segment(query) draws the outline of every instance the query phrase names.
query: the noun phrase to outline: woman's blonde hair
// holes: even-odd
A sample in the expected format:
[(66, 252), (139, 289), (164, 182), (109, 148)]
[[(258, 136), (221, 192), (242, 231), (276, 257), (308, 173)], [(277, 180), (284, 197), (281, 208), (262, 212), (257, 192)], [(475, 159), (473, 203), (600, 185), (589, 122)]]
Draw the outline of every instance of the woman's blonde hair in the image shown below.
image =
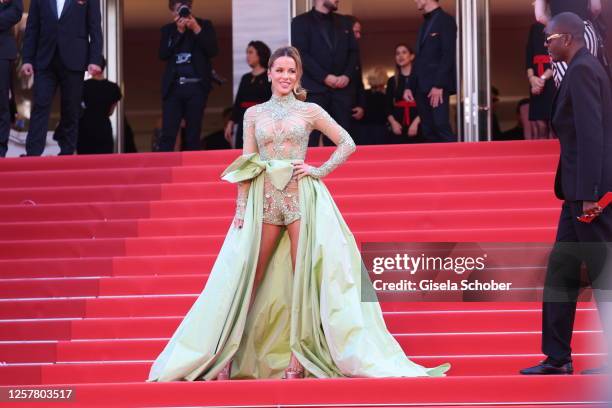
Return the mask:
[(383, 67), (377, 66), (370, 71), (367, 76), (367, 80), (371, 88), (378, 87), (384, 87), (387, 83), (388, 77), (387, 73)]
[(282, 47), (274, 51), (274, 53), (270, 56), (268, 65), (268, 69), (271, 70), (275, 61), (281, 57), (290, 57), (295, 61), (297, 73), (297, 79), (296, 84), (293, 90), (294, 95), (298, 100), (305, 101), (307, 96), (307, 92), (301, 85), (301, 80), (303, 73), (303, 69), (301, 57), (299, 52), (296, 47), (288, 46), (286, 47)]

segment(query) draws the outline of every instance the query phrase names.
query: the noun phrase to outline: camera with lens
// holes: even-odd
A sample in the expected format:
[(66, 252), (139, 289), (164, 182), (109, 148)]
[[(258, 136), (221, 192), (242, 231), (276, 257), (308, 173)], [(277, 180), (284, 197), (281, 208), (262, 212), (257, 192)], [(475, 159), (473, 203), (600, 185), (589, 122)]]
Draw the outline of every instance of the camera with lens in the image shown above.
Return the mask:
[(188, 5), (184, 4), (182, 4), (178, 7), (177, 12), (180, 18), (187, 18), (191, 16), (191, 9)]

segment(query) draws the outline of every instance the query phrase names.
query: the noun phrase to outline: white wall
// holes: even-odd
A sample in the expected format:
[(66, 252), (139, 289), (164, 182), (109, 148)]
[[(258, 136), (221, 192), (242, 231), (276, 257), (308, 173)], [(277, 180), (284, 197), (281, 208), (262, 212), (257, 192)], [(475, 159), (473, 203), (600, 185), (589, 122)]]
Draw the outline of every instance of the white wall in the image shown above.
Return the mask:
[(245, 59), (245, 51), (249, 42), (253, 40), (260, 40), (267, 44), (273, 52), (277, 48), (290, 44), (291, 1), (283, 0), (267, 0), (263, 2), (259, 0), (232, 0), (232, 24), (233, 72), (233, 86), (235, 95), (242, 75), (250, 71)]

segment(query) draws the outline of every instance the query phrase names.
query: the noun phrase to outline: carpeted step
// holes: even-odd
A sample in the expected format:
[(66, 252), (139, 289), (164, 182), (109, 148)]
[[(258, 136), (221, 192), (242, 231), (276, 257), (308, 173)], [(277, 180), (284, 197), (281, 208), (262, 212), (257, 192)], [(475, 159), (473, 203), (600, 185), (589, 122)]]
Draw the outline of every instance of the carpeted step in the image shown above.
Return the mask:
[[(152, 339), (140, 338), (138, 339), (93, 339), (66, 341), (62, 340), (49, 342), (41, 341), (0, 342), (0, 361), (8, 363), (30, 363), (84, 361), (104, 361), (149, 360), (154, 358), (160, 353), (167, 342), (169, 338), (156, 338)], [(506, 355), (539, 353), (542, 334), (538, 331), (529, 332), (495, 332), (473, 333), (417, 333), (408, 334), (392, 333), (406, 353), (411, 356), (466, 355), (485, 355), (502, 354)], [(606, 351), (601, 331), (574, 331), (571, 350), (576, 353), (602, 353)]]
[[(15, 241), (34, 240), (119, 238), (126, 237), (155, 237), (221, 235), (227, 232), (232, 220), (231, 216), (187, 218), (131, 219), (120, 220), (25, 222), (0, 223), (0, 241), (11, 240)], [(357, 213), (345, 212), (343, 217), (351, 229), (356, 232), (386, 229), (406, 230), (418, 225), (425, 229), (454, 229), (508, 228), (547, 227), (558, 218), (560, 210), (556, 208), (544, 208), (542, 209), (454, 210), (383, 212), (361, 212)]]
[[(95, 155), (34, 158), (11, 158), (0, 161), (0, 172), (16, 171), (91, 169), (126, 168), (132, 167), (136, 168), (158, 166), (168, 167), (210, 165), (226, 166), (240, 154), (240, 150), (219, 150), (202, 152), (180, 152), (127, 154), (121, 155)], [(506, 142), (467, 144), (459, 143), (445, 144), (442, 149), (438, 144), (407, 145), (381, 146), (360, 146), (351, 157), (350, 162), (365, 160), (420, 159), (424, 158), (439, 159), (467, 157), (500, 156), (525, 155), (525, 154), (542, 155), (558, 154), (559, 146), (557, 141), (544, 140), (540, 141), (519, 142), (513, 141)], [(334, 149), (330, 147), (308, 149), (308, 160), (323, 161), (327, 159)]]
[[(410, 176), (379, 178), (331, 177), (324, 180), (332, 195), (388, 194), (392, 192), (427, 193), (498, 191), (550, 190), (554, 182), (554, 171), (545, 172), (531, 172), (496, 174), (482, 174), (466, 175), (462, 174), (444, 175)], [(0, 205), (34, 205), (38, 204), (75, 202), (177, 200), (232, 197), (236, 196), (236, 186), (230, 183), (217, 181), (211, 182), (152, 184), (114, 185), (12, 188), (1, 189)]]
[[(46, 319), (0, 320), (0, 341), (39, 340), (43, 341), (60, 340), (152, 338), (170, 336), (182, 320), (183, 316), (164, 316), (162, 317), (126, 317), (67, 319)], [(490, 332), (520, 332), (537, 330), (541, 324), (541, 311), (536, 309), (530, 310), (493, 310), (459, 311), (455, 313), (434, 311), (414, 312), (384, 312), (385, 322), (389, 330), (396, 333), (411, 333), (416, 334), (424, 332), (435, 333)], [(577, 312), (574, 328), (579, 331), (600, 330), (599, 317), (596, 309), (582, 309)]]
[[(0, 385), (33, 384), (71, 384), (94, 383), (137, 382), (147, 380), (152, 361), (140, 361), (136, 362), (82, 362), (51, 364), (11, 365), (0, 366)], [(451, 363), (452, 368), (448, 375), (453, 377), (485, 375), (489, 376), (502, 375), (516, 375), (520, 369), (536, 364), (542, 356), (538, 355), (500, 355), (480, 356), (471, 356), (413, 357), (413, 361), (424, 366), (433, 367), (447, 362)], [(574, 367), (577, 372), (586, 368), (596, 367), (601, 364), (603, 355), (599, 354), (574, 355)]]
[[(107, 220), (145, 218), (167, 218), (233, 216), (235, 209), (235, 196), (224, 198), (212, 198), (196, 200), (137, 201), (131, 202), (97, 202), (21, 205), (8, 205), (0, 206), (0, 222), (19, 222), (79, 220)], [(475, 209), (475, 202), (483, 209), (524, 209), (533, 208), (534, 201), (541, 208), (559, 208), (559, 203), (550, 190), (525, 190), (523, 191), (501, 191), (430, 193), (413, 193), (342, 195), (334, 196), (334, 200), (342, 212), (362, 212), (367, 209), (376, 212), (433, 210), (464, 210)]]
[[(554, 377), (548, 376), (528, 377), (516, 376), (465, 376), (440, 378), (336, 379), (321, 380), (311, 379), (290, 382), (281, 380), (257, 381), (245, 381), (146, 383), (81, 384), (73, 386), (76, 403), (89, 406), (99, 406), (102, 400), (106, 406), (247, 406), (330, 405), (354, 405), (365, 406), (373, 404), (417, 406), (423, 404), (430, 406), (450, 405), (463, 406), (475, 406), (495, 404), (516, 404), (523, 405), (573, 403), (601, 402), (603, 390), (609, 379), (602, 377), (572, 376)], [(50, 403), (45, 405), (51, 407), (57, 405)]]

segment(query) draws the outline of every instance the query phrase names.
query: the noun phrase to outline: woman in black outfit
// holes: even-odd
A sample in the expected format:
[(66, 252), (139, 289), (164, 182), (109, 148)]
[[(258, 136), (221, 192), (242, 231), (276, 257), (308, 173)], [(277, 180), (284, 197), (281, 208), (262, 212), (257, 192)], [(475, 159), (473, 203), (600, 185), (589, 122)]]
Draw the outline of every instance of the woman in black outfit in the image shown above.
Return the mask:
[(529, 117), (532, 131), (531, 134), (533, 139), (542, 139), (549, 138), (550, 132), (550, 119), (553, 99), (555, 91), (555, 86), (552, 80), (553, 74), (551, 59), (544, 44), (545, 38), (544, 30), (545, 26), (540, 23), (534, 23), (530, 30), (526, 51), (526, 65), (527, 75), (530, 86)]
[(418, 143), (423, 141), (420, 131), (420, 119), (418, 115), (416, 103), (406, 101), (403, 97), (412, 69), (412, 64), (415, 58), (415, 53), (410, 47), (404, 44), (400, 44), (395, 47), (395, 75), (388, 80), (386, 92), (387, 98), (387, 117), (391, 130), (390, 143)]
[(375, 145), (387, 143), (388, 136), (387, 113), (387, 98), (385, 92), (385, 88), (388, 77), (384, 68), (380, 67), (375, 67), (367, 74), (367, 81), (370, 88), (364, 91), (365, 99), (365, 107), (364, 116), (359, 123), (359, 136), (360, 144)]
[(103, 74), (106, 67), (106, 61), (104, 60), (101, 67), (102, 71), (85, 82), (83, 86), (82, 103), (83, 111), (79, 123), (79, 131), (77, 143), (77, 154), (107, 154), (114, 153), (114, 143), (111, 123), (109, 118), (113, 113), (117, 104), (122, 99), (122, 94), (118, 85), (105, 79)]
[[(537, 21), (544, 25), (548, 24), (549, 20), (553, 17), (563, 12), (573, 12), (582, 18), (585, 23), (585, 40), (587, 49), (595, 56), (598, 57), (599, 39), (591, 21), (601, 13), (601, 0), (535, 0), (534, 4), (535, 16)], [(555, 82), (558, 88), (567, 70), (567, 64), (564, 62), (553, 63), (553, 72)]]
[[(225, 138), (235, 149), (242, 149), (243, 145), (243, 120), (246, 109), (252, 106), (268, 101), (272, 97), (271, 87), (267, 80), (267, 76), (266, 72), (271, 52), (268, 46), (264, 43), (260, 41), (252, 41), (247, 45), (246, 56), (247, 63), (251, 68), (251, 72), (243, 75), (236, 96), (232, 113), (232, 117), (225, 127)], [(235, 124), (237, 126), (235, 140), (232, 136)]]

